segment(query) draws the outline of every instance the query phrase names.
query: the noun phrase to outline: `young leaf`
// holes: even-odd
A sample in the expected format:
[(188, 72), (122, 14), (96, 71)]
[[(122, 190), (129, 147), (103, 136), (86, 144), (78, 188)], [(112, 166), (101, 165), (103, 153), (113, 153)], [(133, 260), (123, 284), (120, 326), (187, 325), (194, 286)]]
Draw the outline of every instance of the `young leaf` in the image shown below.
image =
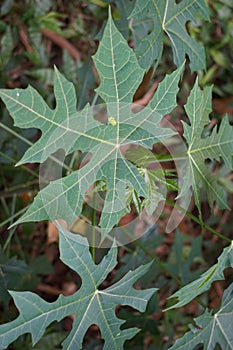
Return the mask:
[(197, 12), (205, 19), (209, 19), (209, 15), (207, 5), (205, 0), (184, 0), (176, 4), (175, 0), (159, 0), (155, 1), (147, 0), (138, 0), (134, 9), (130, 17), (134, 20), (140, 19), (145, 21), (149, 19), (153, 19), (153, 27), (150, 34), (146, 33), (146, 36), (141, 40), (136, 48), (136, 53), (142, 67), (143, 67), (147, 70), (153, 65), (155, 60), (159, 63), (161, 59), (163, 47), (163, 39), (166, 34), (171, 41), (175, 65), (179, 66), (184, 61), (186, 54), (189, 57), (191, 70), (194, 71), (205, 68), (205, 54), (203, 46), (190, 37), (186, 29), (186, 23), (189, 21), (196, 21)]
[(202, 138), (203, 129), (209, 122), (209, 114), (211, 111), (211, 87), (207, 87), (202, 91), (198, 86), (198, 82), (197, 80), (191, 92), (186, 105), (185, 108), (191, 124), (183, 123), (184, 129), (184, 136), (188, 143), (188, 149), (187, 153), (189, 158), (189, 166), (184, 181), (184, 185), (181, 194), (186, 191), (187, 187), (192, 186), (194, 193), (195, 201), (201, 215), (200, 184), (202, 183), (207, 192), (208, 199), (212, 209), (215, 200), (221, 209), (228, 208), (223, 191), (216, 178), (210, 174), (205, 164), (205, 159), (214, 160), (218, 160), (222, 159), (229, 168), (232, 168), (233, 138), (232, 139), (233, 127), (230, 125), (227, 117), (223, 118), (218, 131), (214, 128), (210, 136)]
[(81, 212), (85, 194), (92, 184), (99, 180), (105, 181), (107, 185), (105, 201), (100, 221), (103, 238), (128, 210), (126, 203), (126, 186), (132, 186), (139, 197), (148, 198), (148, 192), (147, 185), (137, 168), (127, 160), (121, 152), (120, 146), (131, 143), (138, 144), (146, 148), (151, 148), (154, 143), (163, 141), (175, 134), (173, 130), (160, 127), (160, 122), (164, 114), (170, 112), (176, 104), (176, 95), (179, 89), (178, 84), (183, 67), (179, 67), (176, 71), (166, 77), (148, 106), (137, 113), (131, 112), (131, 103), (135, 92), (144, 74), (144, 70), (139, 66), (135, 54), (114, 24), (110, 15), (100, 44), (94, 59), (101, 80), (101, 84), (97, 90), (106, 103), (108, 111), (108, 120), (106, 124), (101, 123), (93, 118), (94, 109), (87, 105), (82, 111), (76, 113), (76, 99), (74, 87), (55, 69), (55, 89), (56, 107), (53, 111), (47, 106), (41, 97), (33, 88), (9, 90), (1, 90), (0, 94), (14, 120), (16, 125), (24, 128), (33, 126), (39, 128), (42, 132), (42, 136), (25, 154), (23, 158), (18, 164), (25, 162), (42, 162), (58, 149), (63, 148), (66, 154), (79, 150), (92, 153), (92, 158), (86, 165), (63, 179), (53, 181), (38, 194), (30, 208), (17, 222), (63, 219), (70, 225)]
[(223, 280), (224, 278), (223, 272), (225, 268), (229, 267), (233, 267), (233, 241), (230, 246), (225, 248), (221, 254), (218, 259), (218, 263), (214, 265), (203, 274), (202, 273), (201, 277), (186, 285), (176, 292), (169, 299), (178, 298), (178, 302), (167, 309), (177, 308), (187, 304), (194, 298), (208, 290), (213, 282), (219, 280)]
[(147, 199), (143, 202), (144, 206), (145, 209), (149, 216), (151, 216), (158, 205), (161, 201), (165, 201), (165, 197), (162, 190), (159, 190), (159, 188), (156, 184), (156, 180), (158, 183), (158, 177), (156, 171), (144, 169), (143, 172), (146, 181), (148, 186), (148, 199)]
[(63, 349), (81, 349), (84, 336), (89, 327), (93, 324), (97, 324), (105, 341), (104, 345), (104, 349), (122, 349), (125, 340), (132, 338), (138, 331), (137, 327), (123, 330), (119, 327), (125, 322), (116, 317), (115, 312), (116, 305), (128, 305), (142, 312), (145, 311), (147, 303), (157, 289), (139, 290), (134, 289), (133, 286), (137, 279), (147, 272), (151, 264), (142, 265), (134, 271), (130, 271), (118, 282), (104, 290), (98, 288), (107, 276), (117, 264), (117, 247), (112, 247), (107, 254), (98, 265), (94, 264), (91, 256), (86, 238), (72, 234), (59, 225), (60, 237), (59, 241), (61, 256), (61, 260), (78, 273), (82, 280), (82, 286), (77, 292), (70, 296), (60, 295), (56, 302), (50, 303), (44, 301), (38, 295), (28, 292), (10, 292), (20, 313), (15, 320), (4, 325), (0, 326), (0, 349), (4, 349), (13, 341), (21, 335), (25, 333), (31, 333), (33, 345), (41, 338), (46, 328), (54, 321), (59, 321), (69, 315), (74, 314), (75, 318), (72, 329), (69, 335), (63, 343)]
[(190, 350), (194, 349), (198, 345), (203, 344), (203, 350), (214, 349), (218, 343), (221, 347), (221, 349), (228, 350), (233, 349), (232, 316), (233, 318), (233, 284), (231, 284), (224, 293), (221, 308), (213, 315), (207, 309), (204, 314), (195, 319), (196, 327), (190, 325), (190, 331), (184, 335), (181, 339), (177, 340), (176, 343), (168, 350)]

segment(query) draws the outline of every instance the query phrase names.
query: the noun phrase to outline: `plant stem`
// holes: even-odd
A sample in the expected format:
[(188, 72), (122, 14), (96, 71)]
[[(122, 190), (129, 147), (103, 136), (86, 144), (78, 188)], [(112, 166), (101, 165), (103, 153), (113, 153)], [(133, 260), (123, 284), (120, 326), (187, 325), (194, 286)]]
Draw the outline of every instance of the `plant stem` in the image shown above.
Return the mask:
[(195, 222), (197, 223), (204, 228), (208, 230), (218, 237), (224, 240), (229, 243), (233, 242), (232, 241), (230, 238), (226, 237), (222, 234), (219, 232), (218, 232), (207, 224), (202, 221), (202, 220), (198, 218), (194, 215), (185, 209), (181, 207), (177, 204), (172, 201), (173, 200), (167, 199), (166, 198), (166, 202), (173, 207), (175, 207), (180, 211), (184, 213), (191, 219)]
[[(0, 123), (0, 127), (7, 131), (11, 134), (16, 137), (30, 146), (34, 145), (33, 144), (33, 143), (22, 136), (18, 133), (13, 130), (2, 123)], [(55, 157), (50, 155), (48, 158), (52, 160), (59, 165), (65, 168), (66, 170), (71, 171), (73, 170), (63, 162), (62, 162), (58, 159)], [(3, 153), (2, 155), (4, 156)], [(5, 158), (7, 158), (6, 156)]]
[[(39, 175), (35, 172), (29, 168), (23, 165), (20, 165), (20, 167), (21, 167), (26, 171), (38, 178), (39, 178)], [(16, 162), (16, 160), (7, 155), (0, 151), (0, 155), (4, 157), (6, 159), (10, 161), (15, 164)]]
[(92, 225), (91, 242), (92, 240), (91, 248), (91, 252), (93, 261), (95, 262), (95, 235), (96, 219), (96, 214), (95, 203), (95, 199), (96, 197), (94, 193), (93, 199), (93, 203), (92, 218), (91, 225)]
[[(134, 243), (144, 251), (147, 256), (151, 257), (154, 262), (165, 272), (174, 280), (175, 280), (177, 284), (181, 287), (182, 287), (185, 285), (176, 274), (173, 273), (161, 260), (152, 253), (151, 253), (149, 249), (148, 249), (141, 243), (137, 240)], [(204, 304), (200, 298), (196, 297), (195, 299), (204, 309), (208, 306)], [(130, 236), (131, 236), (127, 229), (124, 229), (126, 233)]]
[(10, 212), (8, 206), (7, 206), (5, 198), (2, 196), (0, 197), (2, 205), (5, 211), (7, 216), (11, 215), (10, 214)]
[(181, 280), (171, 271), (167, 268), (163, 262), (146, 248), (143, 244), (138, 241), (140, 240), (135, 240), (135, 237), (124, 227), (122, 227), (122, 229), (127, 235), (133, 239), (133, 236), (134, 238), (134, 244), (141, 248), (146, 254), (147, 255), (153, 259), (161, 268), (163, 270), (175, 280), (178, 284), (182, 286), (183, 284)]
[[(13, 194), (20, 195), (26, 194), (30, 194), (30, 193), (34, 192), (34, 190), (29, 186), (37, 184), (33, 181), (25, 184), (16, 185), (12, 187), (4, 189), (3, 191), (0, 191), (0, 197), (3, 198), (7, 198), (12, 197)], [(35, 189), (35, 191), (36, 193), (37, 189)]]
[(23, 213), (28, 209), (29, 205), (20, 210), (16, 213), (11, 216), (7, 219), (5, 220), (0, 223), (0, 226), (3, 226), (12, 221), (12, 219), (13, 219), (18, 216), (22, 214)]
[(34, 145), (33, 144), (33, 143), (22, 136), (18, 133), (13, 130), (2, 123), (0, 123), (0, 127), (3, 128), (3, 129), (11, 134), (24, 142), (30, 146)]

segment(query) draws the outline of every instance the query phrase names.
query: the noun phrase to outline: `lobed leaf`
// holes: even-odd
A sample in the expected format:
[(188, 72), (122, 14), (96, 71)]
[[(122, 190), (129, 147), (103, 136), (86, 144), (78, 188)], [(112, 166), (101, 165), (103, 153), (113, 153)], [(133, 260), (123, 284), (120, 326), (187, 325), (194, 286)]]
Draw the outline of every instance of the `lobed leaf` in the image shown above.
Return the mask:
[[(66, 80), (59, 72), (55, 67), (55, 76), (54, 91), (56, 102), (56, 108), (51, 110), (37, 91), (30, 86), (25, 89), (0, 89), (0, 96), (6, 105), (9, 112), (14, 120), (14, 125), (23, 128), (37, 128), (41, 130), (42, 134), (39, 140), (36, 142), (27, 150), (22, 158), (17, 165), (24, 164), (22, 163), (42, 162), (58, 149), (63, 148), (68, 153), (72, 139), (71, 140), (72, 134), (70, 129), (69, 131), (69, 124), (72, 123), (72, 118), (76, 112), (76, 98), (74, 85)], [(57, 137), (52, 143), (51, 136), (56, 132)]]
[(208, 8), (205, 0), (185, 0), (181, 1), (177, 4), (174, 0), (138, 0), (130, 16), (131, 19), (136, 20), (136, 31), (137, 27), (141, 30), (141, 26), (138, 27), (137, 20), (145, 21), (152, 20), (153, 22), (153, 27), (148, 29), (145, 36), (140, 41), (135, 49), (137, 56), (142, 67), (143, 67), (147, 70), (154, 65), (154, 60), (158, 65), (162, 57), (164, 35), (167, 35), (171, 42), (173, 53), (174, 61), (177, 66), (180, 66), (184, 60), (186, 55), (189, 57), (191, 70), (192, 72), (206, 67), (204, 47), (190, 36), (186, 28), (186, 23), (189, 21), (196, 21), (197, 13), (199, 13), (204, 19), (208, 20), (209, 18)]
[(41, 130), (42, 136), (25, 154), (18, 164), (26, 162), (43, 162), (59, 149), (63, 149), (66, 155), (78, 150), (85, 152), (91, 152), (92, 156), (89, 162), (76, 171), (62, 179), (51, 181), (49, 185), (39, 192), (29, 209), (16, 223), (32, 221), (63, 219), (70, 225), (82, 211), (82, 206), (87, 191), (95, 182), (101, 180), (106, 183), (106, 194), (99, 225), (102, 230), (102, 240), (112, 228), (129, 209), (126, 205), (126, 187), (133, 187), (138, 197), (146, 198), (150, 196), (147, 185), (137, 167), (127, 160), (121, 150), (121, 146), (132, 144), (137, 144), (148, 149), (156, 142), (162, 142), (175, 134), (173, 130), (161, 127), (160, 122), (164, 114), (168, 113), (176, 106), (176, 95), (179, 89), (178, 85), (183, 69), (183, 65), (163, 80), (148, 107), (143, 109), (136, 113), (132, 113), (131, 106), (133, 96), (144, 75), (144, 71), (139, 65), (135, 54), (114, 24), (110, 15), (100, 44), (94, 59), (101, 81), (100, 85), (97, 91), (107, 104), (107, 117), (104, 123), (94, 119), (96, 109), (87, 105), (82, 111), (76, 112), (77, 103), (74, 86), (69, 82), (55, 69), (55, 81), (54, 90), (56, 102), (56, 107), (53, 111), (48, 107), (40, 95), (31, 86), (26, 89), (0, 90), (0, 95), (5, 103), (17, 126), (24, 128), (35, 127)]
[(232, 325), (233, 309), (233, 284), (231, 284), (224, 293), (221, 308), (213, 315), (211, 311), (210, 313), (207, 309), (204, 314), (195, 319), (196, 326), (190, 326), (190, 331), (185, 334), (182, 338), (177, 340), (175, 344), (169, 349), (172, 350), (189, 350), (196, 349), (196, 346), (202, 344), (203, 346), (203, 350), (214, 350), (217, 344), (224, 350), (233, 350), (233, 329)]
[(205, 160), (223, 160), (227, 167), (232, 168), (233, 138), (232, 139), (233, 127), (230, 125), (227, 117), (223, 118), (218, 131), (216, 125), (210, 136), (203, 138), (202, 137), (204, 127), (209, 124), (209, 114), (211, 111), (211, 87), (207, 87), (202, 91), (198, 86), (198, 81), (196, 81), (188, 99), (185, 109), (189, 118), (191, 125), (183, 122), (184, 130), (184, 136), (188, 143), (188, 149), (187, 153), (189, 160), (189, 166), (184, 181), (184, 185), (181, 192), (181, 196), (187, 189), (191, 185), (193, 189), (196, 204), (201, 216), (201, 208), (200, 189), (201, 183), (206, 190), (211, 209), (215, 200), (221, 209), (228, 208), (225, 196), (222, 188), (218, 183), (216, 177), (211, 175), (206, 166)]
[(82, 280), (82, 284), (79, 290), (71, 296), (60, 295), (58, 299), (52, 303), (45, 302), (38, 295), (28, 292), (10, 292), (20, 313), (18, 317), (13, 321), (0, 326), (0, 349), (4, 349), (12, 342), (24, 333), (31, 333), (33, 345), (41, 338), (46, 328), (54, 321), (59, 321), (69, 315), (74, 314), (75, 318), (72, 329), (69, 335), (63, 343), (63, 349), (81, 349), (84, 336), (89, 327), (93, 324), (97, 324), (105, 341), (104, 349), (119, 349), (123, 348), (124, 341), (133, 337), (138, 331), (137, 327), (123, 330), (119, 327), (125, 322), (117, 318), (115, 314), (115, 309), (117, 305), (128, 305), (140, 311), (145, 311), (147, 302), (157, 289), (139, 290), (134, 289), (133, 286), (137, 279), (147, 272), (151, 264), (143, 265), (133, 271), (129, 271), (121, 280), (104, 290), (98, 288), (107, 276), (117, 264), (117, 247), (112, 247), (107, 254), (98, 265), (94, 263), (91, 256), (86, 238), (72, 234), (59, 225), (60, 239), (59, 243), (61, 256), (62, 261), (79, 274)]
[(201, 277), (186, 285), (172, 295), (170, 298), (178, 298), (178, 302), (167, 309), (170, 309), (180, 307), (187, 304), (194, 298), (208, 290), (213, 282), (219, 280), (223, 280), (224, 276), (223, 272), (225, 268), (229, 267), (233, 267), (233, 241), (230, 246), (225, 248), (221, 254), (218, 259), (218, 263), (214, 265), (204, 273), (201, 276)]

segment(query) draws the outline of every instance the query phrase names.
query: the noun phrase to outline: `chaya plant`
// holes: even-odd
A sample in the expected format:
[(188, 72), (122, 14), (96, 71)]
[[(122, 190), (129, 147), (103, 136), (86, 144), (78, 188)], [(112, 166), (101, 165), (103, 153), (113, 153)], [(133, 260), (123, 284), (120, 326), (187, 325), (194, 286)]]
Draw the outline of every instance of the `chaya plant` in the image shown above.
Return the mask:
[[(155, 143), (164, 142), (176, 134), (171, 128), (163, 128), (160, 123), (164, 115), (170, 113), (176, 105), (176, 97), (184, 64), (180, 65), (173, 73), (165, 77), (147, 107), (132, 110), (132, 100), (145, 72), (139, 63), (136, 55), (114, 24), (109, 11), (109, 17), (104, 33), (94, 60), (101, 82), (97, 92), (105, 103), (106, 111), (87, 105), (81, 112), (76, 110), (77, 103), (74, 86), (69, 82), (55, 69), (54, 91), (56, 102), (56, 109), (50, 109), (38, 93), (31, 86), (26, 89), (1, 90), (0, 95), (7, 107), (17, 126), (23, 128), (35, 127), (41, 130), (41, 137), (26, 152), (19, 164), (34, 162), (41, 163), (62, 149), (66, 157), (77, 150), (93, 155), (84, 157), (83, 166), (63, 178), (52, 181), (40, 191), (27, 211), (16, 223), (45, 220), (65, 220), (68, 227), (82, 212), (82, 206), (88, 189), (94, 192), (99, 189), (104, 198), (101, 215), (98, 224), (101, 232), (98, 245), (109, 239), (111, 248), (99, 264), (95, 264), (90, 253), (87, 239), (70, 232), (58, 223), (59, 233), (59, 247), (62, 261), (79, 274), (82, 280), (82, 287), (72, 296), (61, 296), (53, 303), (47, 303), (35, 294), (28, 292), (10, 292), (19, 311), (19, 316), (13, 321), (0, 326), (0, 349), (5, 349), (13, 341), (24, 333), (31, 333), (33, 345), (41, 338), (46, 328), (54, 321), (58, 321), (69, 315), (74, 314), (75, 318), (71, 332), (63, 343), (63, 349), (81, 349), (85, 332), (93, 323), (99, 326), (104, 342), (104, 349), (123, 349), (125, 340), (132, 338), (139, 330), (135, 328), (121, 329), (122, 321), (116, 316), (115, 309), (117, 305), (128, 305), (141, 312), (145, 311), (148, 301), (157, 289), (138, 290), (133, 287), (138, 278), (148, 271), (150, 263), (129, 272), (116, 283), (105, 289), (100, 286), (117, 263), (117, 243), (123, 244), (116, 234), (111, 235), (112, 230), (123, 216), (130, 210), (129, 199), (133, 201), (140, 213), (144, 206), (149, 213), (164, 197), (154, 182), (165, 182), (168, 187), (172, 184), (164, 180), (159, 171), (150, 172), (145, 163), (135, 157), (133, 163), (123, 155), (127, 145), (132, 144), (136, 155), (138, 150), (144, 149), (148, 151)], [(200, 198), (200, 186), (204, 186), (207, 190), (210, 206), (216, 200), (221, 207), (227, 207), (223, 191), (206, 166), (205, 160), (222, 159), (226, 166), (232, 168), (231, 156), (233, 151), (232, 128), (225, 117), (218, 130), (214, 129), (209, 137), (202, 138), (203, 128), (209, 122), (211, 87), (201, 91), (196, 83), (185, 107), (191, 125), (184, 123), (184, 136), (188, 145), (186, 152), (187, 170), (179, 196), (181, 198), (192, 187), (199, 212), (201, 213)], [(196, 320), (198, 328), (191, 330), (174, 348), (184, 348), (183, 342), (190, 343), (189, 349), (201, 343), (213, 349), (217, 342), (225, 348), (231, 349), (231, 330), (229, 326), (224, 332), (222, 327), (233, 315), (233, 307), (230, 301), (232, 286), (225, 293), (220, 311), (213, 316), (208, 312)], [(178, 307), (183, 298), (184, 304), (209, 288), (209, 282), (222, 278), (222, 270), (228, 266), (233, 267), (232, 244), (229, 249), (225, 250), (218, 264), (191, 285), (195, 285), (195, 289), (186, 286), (189, 296), (184, 296), (182, 289), (174, 296), (179, 298)], [(211, 330), (217, 323), (220, 327), (215, 335)], [(170, 22), (173, 14), (169, 11)], [(175, 12), (175, 3), (171, 2)], [(182, 3), (188, 5), (188, 0)]]

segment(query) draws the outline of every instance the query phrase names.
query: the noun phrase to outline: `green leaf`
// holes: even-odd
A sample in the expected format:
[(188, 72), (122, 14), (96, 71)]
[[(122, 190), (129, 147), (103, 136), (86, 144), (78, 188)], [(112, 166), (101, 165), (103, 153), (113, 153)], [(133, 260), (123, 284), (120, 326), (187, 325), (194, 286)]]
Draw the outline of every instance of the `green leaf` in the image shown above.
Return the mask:
[(35, 14), (36, 19), (38, 19), (38, 17), (46, 15), (50, 9), (52, 5), (52, 4), (51, 0), (41, 0), (41, 1), (35, 4), (35, 10), (34, 8)]
[(159, 321), (153, 316), (160, 311), (159, 302), (159, 298), (157, 294), (154, 294), (148, 303), (147, 307), (145, 312), (140, 314), (129, 308), (122, 308), (119, 312), (119, 317), (127, 321), (126, 322), (123, 327), (125, 328), (133, 326), (136, 324), (140, 327), (141, 331), (131, 340), (126, 343), (125, 349), (131, 349), (136, 350), (143, 349), (144, 341), (148, 333), (153, 337), (153, 345), (155, 346), (154, 338), (158, 335), (159, 331)]
[(82, 67), (78, 69), (77, 73), (78, 75), (78, 79), (80, 83), (80, 87), (78, 89), (78, 104), (77, 109), (79, 110), (83, 108), (87, 104), (85, 103), (89, 102), (93, 99), (94, 91), (94, 87), (96, 86), (95, 77), (93, 72), (92, 63), (91, 59), (88, 59), (83, 65)]
[(156, 110), (156, 112), (162, 115), (165, 115), (171, 112), (176, 106), (177, 105), (175, 97), (178, 93), (179, 89), (177, 82), (178, 82), (183, 71), (185, 65), (185, 61), (183, 60), (184, 61), (180, 62), (179, 68), (169, 75), (167, 75), (165, 79), (161, 82), (160, 82), (155, 94), (154, 95), (152, 99), (150, 100), (149, 105), (152, 110)]
[(148, 167), (152, 164), (156, 163), (160, 163), (160, 158), (149, 150), (139, 146), (136, 148), (128, 149), (125, 154), (128, 160), (129, 160), (140, 168), (140, 172), (143, 176), (147, 184), (148, 192), (148, 197), (144, 200), (143, 204), (144, 208), (150, 217), (158, 206), (160, 202), (165, 200), (167, 190), (175, 191), (179, 190), (176, 180), (167, 178), (168, 177), (174, 177), (174, 174), (166, 170), (160, 169), (156, 169), (152, 170)]
[(233, 318), (233, 284), (231, 284), (224, 293), (221, 308), (213, 315), (207, 309), (204, 314), (199, 317), (195, 319), (196, 327), (190, 325), (190, 331), (184, 335), (181, 339), (177, 340), (175, 344), (169, 349), (172, 350), (190, 350), (196, 348), (196, 346), (202, 344), (203, 346), (203, 350), (211, 349), (215, 349), (215, 347), (218, 343), (222, 349), (227, 350), (233, 349), (232, 316)]
[(25, 261), (17, 259), (17, 257), (13, 257), (9, 259), (4, 253), (0, 246), (0, 301), (4, 303), (6, 307), (10, 299), (10, 296), (8, 292), (9, 289), (20, 290), (24, 290), (26, 289), (33, 290), (41, 279), (37, 276), (40, 275), (48, 274), (53, 272), (53, 269), (44, 254), (38, 257), (34, 257), (29, 264), (26, 264)]
[(127, 41), (129, 38), (129, 21), (128, 19), (135, 5), (136, 0), (127, 1), (123, 0), (113, 0), (115, 1), (109, 0), (103, 0), (109, 4), (114, 2), (117, 7), (117, 11), (115, 11), (114, 16), (115, 23), (117, 27), (122, 34), (125, 38)]
[(144, 70), (139, 65), (135, 54), (128, 46), (127, 42), (116, 28), (111, 18), (111, 14), (109, 11), (109, 19), (106, 25), (102, 39), (97, 52), (94, 57), (94, 62), (101, 79), (101, 84), (96, 90), (106, 103), (117, 102), (132, 102), (133, 96), (136, 90), (143, 78), (144, 74)]
[(3, 16), (7, 14), (7, 12), (8, 14), (14, 4), (14, 0), (6, 0), (4, 1), (3, 1), (2, 5), (1, 3), (0, 12), (1, 16)]
[[(113, 281), (119, 280), (129, 269), (133, 270), (144, 264), (152, 260), (141, 248), (141, 246), (146, 247), (147, 251), (155, 249), (161, 245), (164, 238), (157, 232), (157, 228), (156, 223), (146, 229), (142, 236), (137, 240), (140, 245), (133, 243), (129, 246), (130, 250), (128, 253), (127, 250), (121, 259), (121, 266), (117, 269), (116, 274)], [(139, 281), (139, 285), (143, 286), (145, 288), (152, 287), (154, 280), (156, 280), (161, 271), (157, 264), (154, 261), (150, 267), (150, 268), (146, 274), (141, 277)]]
[(201, 277), (183, 287), (171, 296), (170, 298), (178, 298), (178, 302), (167, 309), (177, 308), (185, 305), (190, 302), (194, 298), (208, 290), (213, 282), (219, 280), (223, 280), (224, 278), (223, 272), (225, 268), (229, 267), (233, 267), (233, 241), (230, 246), (225, 248), (221, 254), (218, 259), (218, 263), (214, 265), (203, 274), (202, 273)]
[(212, 87), (207, 87), (202, 91), (198, 86), (198, 81), (196, 81), (195, 85), (190, 94), (185, 109), (189, 118), (191, 125), (183, 122), (184, 130), (184, 136), (188, 143), (188, 149), (187, 153), (189, 160), (189, 165), (182, 190), (181, 196), (191, 184), (194, 192), (195, 200), (197, 206), (200, 214), (201, 212), (200, 185), (203, 184), (207, 192), (208, 199), (212, 209), (215, 200), (221, 209), (228, 208), (225, 196), (222, 188), (218, 183), (216, 177), (211, 175), (205, 164), (205, 160), (218, 160), (222, 159), (225, 164), (232, 169), (233, 137), (232, 139), (233, 127), (230, 125), (227, 117), (223, 118), (218, 131), (216, 125), (210, 136), (203, 138), (202, 137), (204, 127), (210, 123), (209, 114), (211, 111), (211, 95)]
[(176, 233), (173, 247), (167, 263), (165, 264), (169, 270), (174, 272), (181, 280), (185, 284), (192, 281), (196, 278), (199, 277), (201, 272), (203, 272), (203, 268), (200, 272), (200, 269), (196, 268), (195, 271), (191, 270), (191, 265), (195, 262), (203, 262), (202, 254), (201, 250), (202, 246), (202, 238), (201, 236), (193, 238), (190, 245), (191, 246), (184, 244), (184, 238), (182, 237), (187, 237), (181, 234), (179, 230), (177, 230)]
[(139, 167), (145, 168), (146, 167), (151, 163), (156, 162), (156, 161), (159, 162), (159, 160), (156, 154), (152, 153), (152, 151), (144, 148), (140, 146), (139, 146), (135, 149), (128, 149), (125, 153), (126, 156), (128, 160), (135, 164)]
[[(127, 159), (138, 166), (138, 167), (142, 168), (142, 174), (144, 169), (145, 168), (146, 168), (153, 163), (160, 163), (163, 159), (163, 155), (158, 155), (154, 153), (151, 152), (151, 151), (140, 146), (136, 148), (128, 149), (125, 153)], [(171, 172), (167, 170), (165, 170), (160, 169), (156, 170), (155, 170), (145, 169), (150, 177), (151, 177), (151, 180), (155, 180), (164, 185), (170, 190), (174, 191), (178, 191), (179, 189), (176, 179), (171, 179), (165, 178), (165, 176), (172, 177), (176, 176)], [(166, 156), (164, 158), (166, 161)]]
[(60, 349), (60, 345), (64, 339), (67, 334), (67, 332), (59, 330), (59, 332), (52, 332), (47, 334), (39, 341), (35, 347), (33, 347), (33, 350), (43, 350)]
[(27, 75), (31, 76), (42, 82), (47, 85), (50, 85), (54, 80), (54, 70), (50, 68), (41, 68), (39, 69), (30, 69), (27, 73)]
[(60, 237), (59, 243), (62, 261), (79, 274), (82, 280), (82, 286), (77, 292), (70, 296), (60, 295), (56, 302), (50, 303), (44, 301), (38, 295), (28, 292), (10, 292), (16, 305), (20, 312), (19, 316), (15, 320), (4, 325), (0, 326), (0, 348), (4, 349), (13, 341), (21, 335), (25, 333), (31, 333), (33, 345), (40, 339), (45, 331), (46, 327), (54, 321), (59, 321), (69, 315), (74, 314), (75, 318), (72, 329), (69, 335), (63, 343), (63, 349), (81, 349), (84, 336), (89, 327), (93, 324), (97, 324), (105, 341), (104, 345), (104, 349), (121, 349), (126, 339), (132, 338), (139, 330), (135, 328), (123, 330), (119, 327), (125, 322), (117, 318), (115, 314), (115, 309), (117, 305), (128, 305), (142, 312), (145, 311), (147, 303), (157, 289), (139, 290), (134, 289), (133, 285), (141, 276), (147, 272), (151, 264), (143, 265), (133, 271), (129, 271), (121, 280), (104, 290), (98, 288), (112, 270), (117, 265), (117, 247), (112, 247), (107, 254), (98, 265), (94, 264), (91, 256), (86, 238), (72, 234), (59, 225)]
[[(77, 101), (73, 84), (69, 82), (55, 69), (55, 81), (54, 90), (56, 102), (56, 107), (53, 111), (47, 106), (42, 98), (33, 88), (9, 90), (1, 90), (0, 95), (5, 103), (17, 126), (27, 128), (32, 126), (38, 128), (43, 132), (41, 138), (30, 147), (18, 164), (26, 162), (42, 162), (59, 149), (63, 149), (66, 155), (77, 150), (92, 153), (92, 157), (86, 165), (64, 178), (53, 181), (39, 193), (29, 209), (17, 222), (38, 221), (45, 219), (53, 220), (61, 218), (71, 224), (82, 211), (82, 205), (87, 191), (96, 181), (103, 180), (107, 183), (105, 200), (99, 225), (102, 229), (102, 237), (103, 239), (112, 228), (128, 210), (126, 203), (126, 188), (132, 186), (139, 197), (148, 198), (148, 187), (138, 169), (123, 156), (120, 147), (127, 144), (137, 144), (150, 149), (154, 143), (163, 141), (176, 134), (173, 130), (161, 127), (160, 122), (164, 113), (170, 112), (176, 104), (176, 95), (179, 89), (178, 85), (183, 66), (164, 79), (149, 106), (136, 113), (132, 113), (131, 106), (133, 96), (144, 74), (143, 70), (139, 65), (133, 51), (115, 26), (110, 15), (98, 50), (94, 59), (102, 83), (97, 90), (107, 104), (108, 114), (104, 124), (93, 118), (96, 113), (96, 109), (87, 105), (81, 112), (76, 112)], [(165, 103), (170, 107), (165, 107)]]
[[(14, 89), (10, 90), (4, 89), (0, 89), (0, 95), (7, 107), (11, 115), (14, 119), (14, 125), (23, 128), (28, 128), (32, 127), (40, 129), (43, 132), (41, 138), (27, 150), (23, 157), (18, 164), (19, 165), (29, 162), (42, 162), (49, 157), (48, 156), (56, 151), (59, 147), (56, 140), (50, 145), (47, 144), (50, 137), (55, 131), (64, 135), (69, 123), (69, 118), (76, 113), (76, 99), (75, 90), (73, 84), (67, 81), (55, 67), (55, 77), (54, 92), (57, 103), (55, 109), (51, 110), (36, 90), (30, 86), (26, 89)], [(70, 142), (66, 145), (64, 141), (65, 150), (70, 149)], [(63, 146), (60, 142), (60, 148)]]
[(205, 0), (184, 0), (176, 4), (175, 0), (138, 0), (134, 9), (130, 17), (134, 20), (145, 20), (143, 21), (153, 20), (153, 27), (139, 43), (135, 50), (141, 66), (147, 70), (153, 65), (155, 60), (159, 63), (161, 59), (163, 48), (163, 44), (164, 36), (167, 35), (171, 42), (175, 64), (178, 66), (184, 61), (186, 55), (189, 57), (191, 70), (194, 71), (205, 68), (205, 53), (202, 45), (190, 37), (190, 36), (186, 29), (186, 22), (191, 21), (196, 22), (197, 12), (205, 19), (209, 19), (208, 7)]
[(165, 197), (163, 189), (164, 188), (160, 189), (157, 185), (159, 181), (160, 185), (164, 180), (166, 186), (166, 180), (165, 182), (163, 170), (154, 170), (142, 169), (142, 172), (148, 187), (148, 197), (144, 202), (143, 204), (149, 216), (151, 216), (161, 201), (165, 201)]
[(12, 56), (12, 52), (14, 47), (14, 44), (10, 26), (7, 26), (6, 29), (6, 33), (2, 36), (1, 40), (0, 55), (0, 61), (1, 69), (2, 71), (2, 67), (7, 64), (9, 60)]
[(2, 251), (1, 246), (0, 249), (0, 301), (4, 303), (4, 306), (6, 306), (10, 300), (10, 296), (7, 290), (13, 288), (17, 289), (23, 277), (24, 276), (29, 272), (26, 263), (23, 261), (19, 260), (15, 257), (8, 259), (7, 258)]

